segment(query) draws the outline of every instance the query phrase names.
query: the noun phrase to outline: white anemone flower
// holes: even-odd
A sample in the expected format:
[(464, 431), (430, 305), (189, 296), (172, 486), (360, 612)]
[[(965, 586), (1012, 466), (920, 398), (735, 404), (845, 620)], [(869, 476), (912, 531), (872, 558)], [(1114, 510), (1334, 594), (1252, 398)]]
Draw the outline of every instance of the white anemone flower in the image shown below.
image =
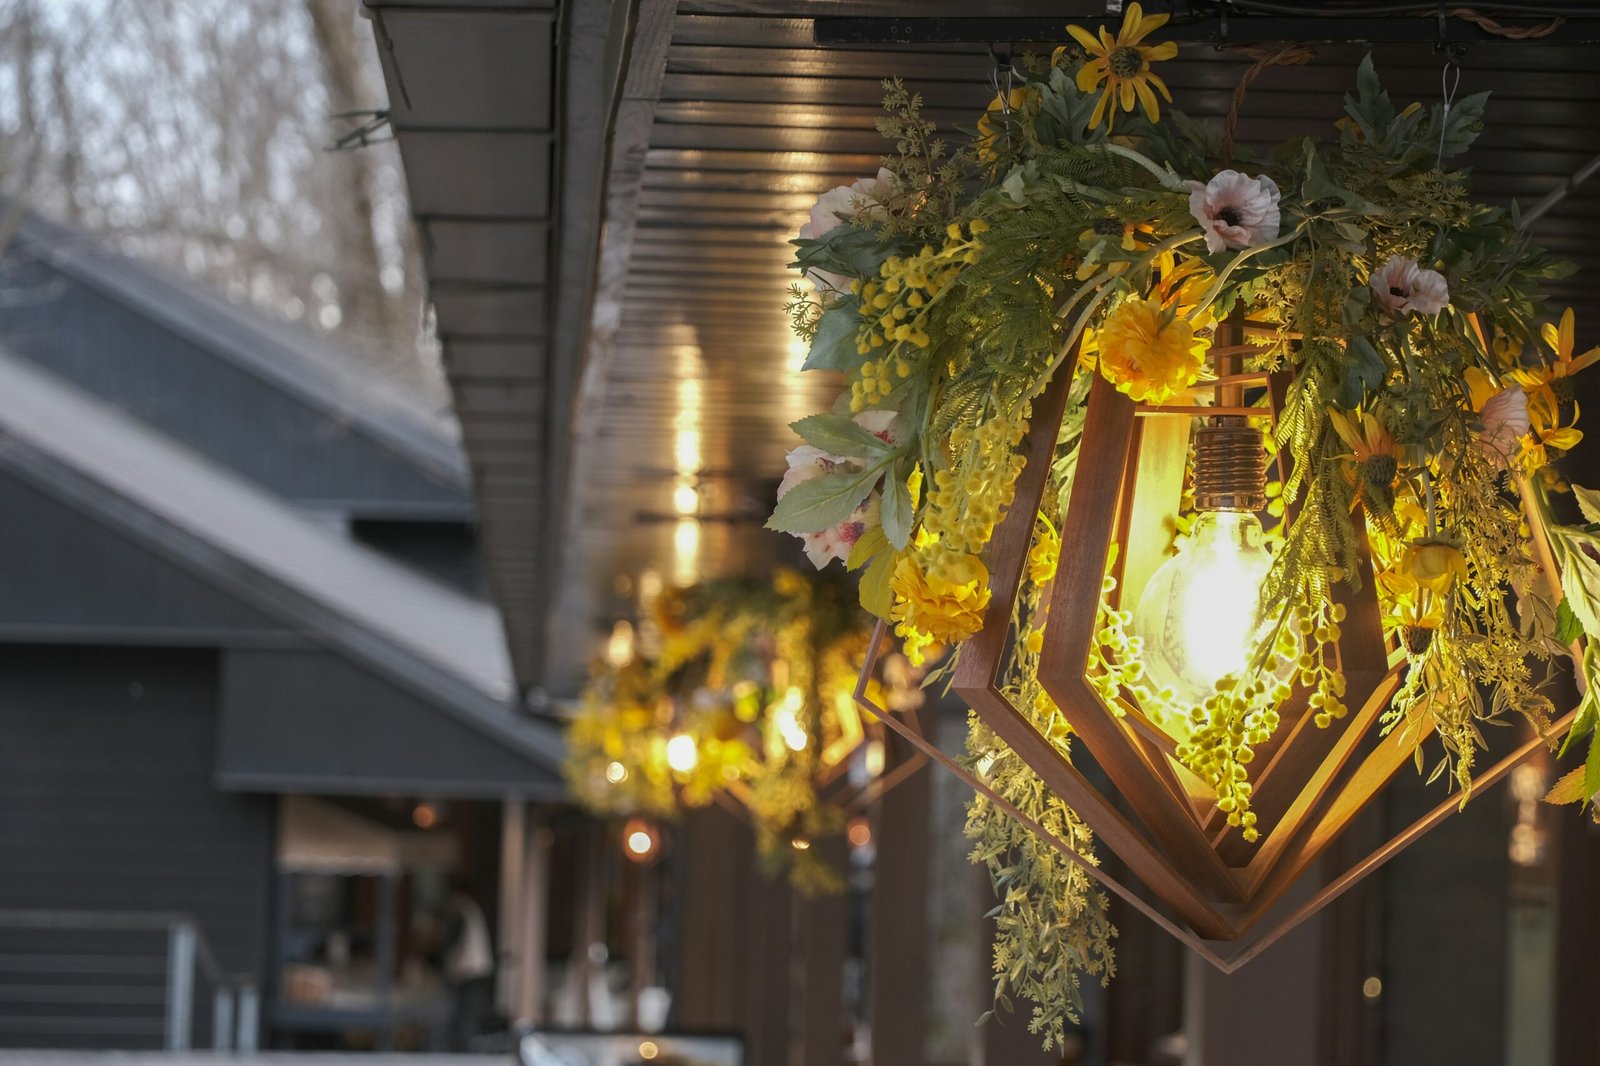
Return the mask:
[(1422, 267), (1412, 258), (1395, 255), (1371, 275), (1370, 284), (1380, 307), (1394, 314), (1436, 314), (1449, 304), (1448, 286), (1443, 274)]
[(1204, 231), (1208, 250), (1214, 254), (1227, 249), (1244, 249), (1277, 239), (1280, 226), (1280, 191), (1274, 180), (1264, 174), (1255, 178), (1230, 169), (1223, 170), (1206, 183), (1191, 180), (1185, 183), (1190, 190), (1190, 211)]
[[(798, 236), (803, 239), (819, 239), (840, 226), (853, 221), (882, 219), (883, 214), (882, 199), (892, 191), (895, 178), (887, 168), (881, 168), (875, 177), (862, 178), (849, 185), (835, 187), (820, 196), (810, 211), (808, 221), (801, 226)], [(843, 294), (849, 290), (849, 278), (829, 271), (810, 269), (804, 274), (819, 294), (834, 293)]]

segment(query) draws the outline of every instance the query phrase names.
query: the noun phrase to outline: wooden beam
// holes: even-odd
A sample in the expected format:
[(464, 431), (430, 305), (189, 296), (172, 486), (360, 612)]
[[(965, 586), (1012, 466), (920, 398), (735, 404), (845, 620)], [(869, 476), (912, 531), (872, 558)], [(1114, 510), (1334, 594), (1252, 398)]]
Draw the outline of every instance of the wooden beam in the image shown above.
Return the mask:
[(876, 1066), (922, 1066), (931, 957), (928, 907), (931, 774), (924, 766), (879, 798), (871, 815), (876, 852), (868, 938), (868, 1020), (872, 1043), (871, 1062)]

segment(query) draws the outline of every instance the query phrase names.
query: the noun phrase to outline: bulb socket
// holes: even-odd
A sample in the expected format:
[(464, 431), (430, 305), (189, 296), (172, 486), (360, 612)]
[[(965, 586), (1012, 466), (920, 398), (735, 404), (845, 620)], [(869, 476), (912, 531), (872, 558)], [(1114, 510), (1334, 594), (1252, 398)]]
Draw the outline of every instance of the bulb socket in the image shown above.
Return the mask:
[(1265, 455), (1260, 433), (1241, 418), (1219, 417), (1197, 429), (1195, 444), (1194, 486), (1196, 507), (1203, 511), (1260, 511), (1266, 506), (1265, 485)]

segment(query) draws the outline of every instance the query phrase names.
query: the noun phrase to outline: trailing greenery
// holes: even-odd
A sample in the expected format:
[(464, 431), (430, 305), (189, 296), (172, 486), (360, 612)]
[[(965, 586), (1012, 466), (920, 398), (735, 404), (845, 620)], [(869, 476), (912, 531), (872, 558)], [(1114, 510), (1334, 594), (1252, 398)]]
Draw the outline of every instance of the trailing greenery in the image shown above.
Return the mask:
[[(1069, 758), (1073, 726), (1037, 682), (1049, 621), (1044, 610), (1090, 387), (1098, 374), (1141, 406), (1193, 405), (1206, 394), (1219, 322), (1249, 325), (1244, 371), (1281, 374), (1284, 404), (1273, 419), (1259, 388), (1249, 395), (1277, 466), (1266, 511), (1271, 559), (1243, 662), (1192, 698), (1157, 679), (1110, 560), (1087, 675), (1113, 715), (1135, 707), (1173, 734), (1180, 760), (1215, 791), (1215, 804), (1245, 843), (1261, 834), (1251, 803), (1253, 756), (1289, 712), (1340, 729), (1347, 695), (1338, 649), (1350, 599), (1371, 580), (1402, 681), (1383, 719), (1467, 797), (1485, 725), (1520, 715), (1546, 736), (1553, 714), (1541, 671), (1568, 654), (1586, 679), (1597, 675), (1581, 638), (1600, 636), (1600, 526), (1552, 526), (1546, 495), (1563, 484), (1550, 465), (1580, 439), (1569, 379), (1600, 357), (1574, 351), (1572, 314), (1546, 320), (1539, 287), (1569, 270), (1529, 242), (1512, 213), (1473, 200), (1467, 174), (1451, 167), (1481, 129), (1487, 95), (1401, 108), (1384, 92), (1370, 59), (1360, 65), (1333, 138), (1294, 137), (1261, 159), (1223, 159), (1219, 131), (1161, 106), (1172, 98), (1153, 67), (1178, 49), (1146, 38), (1166, 21), (1131, 4), (1117, 36), (1068, 28), (1075, 43), (1033, 63), (981, 116), (970, 145), (951, 155), (902, 83), (886, 81), (884, 132), (895, 144), (878, 176), (824, 195), (794, 248), (804, 282), (790, 290), (790, 315), (811, 346), (807, 368), (842, 372), (847, 387), (834, 411), (795, 423), (802, 438), (769, 527), (804, 537), (818, 566), (835, 557), (862, 574), (861, 603), (894, 624), (910, 655), (960, 645), (987, 623), (990, 536), (1012, 499), (1034, 401), (1058, 375), (1069, 375), (1069, 403), (1022, 590), (1012, 616), (1003, 692)], [(1035, 1003), (1032, 1026), (1054, 1045), (1075, 1013), (1081, 978), (1112, 972), (1104, 898), (1081, 869), (978, 796), (967, 829), (997, 888), (996, 997), (1002, 1009), (1019, 993)], [(1093, 862), (1089, 830), (1001, 740), (974, 718), (968, 763), (1008, 802)], [(1574, 737), (1595, 733), (1587, 775), (1557, 797), (1589, 800), (1600, 788), (1600, 700), (1590, 687)], [(1169, 531), (1182, 552), (1195, 512), (1189, 496)], [(1538, 562), (1547, 525), (1562, 587)]]

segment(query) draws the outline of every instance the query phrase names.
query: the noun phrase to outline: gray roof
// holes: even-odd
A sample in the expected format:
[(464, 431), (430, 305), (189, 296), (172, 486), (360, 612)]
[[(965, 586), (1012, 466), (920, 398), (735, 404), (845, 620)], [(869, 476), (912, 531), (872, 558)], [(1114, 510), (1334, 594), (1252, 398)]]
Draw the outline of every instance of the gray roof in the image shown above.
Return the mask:
[(0, 348), (0, 466), (186, 567), (253, 606), (364, 665), (542, 765), (555, 767), (563, 750), (557, 730), (520, 712), (496, 610), (357, 544), (109, 406), (87, 396)]
[(446, 402), (429, 400), (416, 389), (386, 377), (377, 368), (361, 363), (329, 340), (245, 306), (235, 305), (214, 291), (176, 275), (158, 265), (132, 259), (71, 228), (33, 215), (23, 219), (6, 257), (34, 259), (112, 299), (243, 372), (354, 429), (441, 484), (464, 492), (470, 486), (457, 423)]

